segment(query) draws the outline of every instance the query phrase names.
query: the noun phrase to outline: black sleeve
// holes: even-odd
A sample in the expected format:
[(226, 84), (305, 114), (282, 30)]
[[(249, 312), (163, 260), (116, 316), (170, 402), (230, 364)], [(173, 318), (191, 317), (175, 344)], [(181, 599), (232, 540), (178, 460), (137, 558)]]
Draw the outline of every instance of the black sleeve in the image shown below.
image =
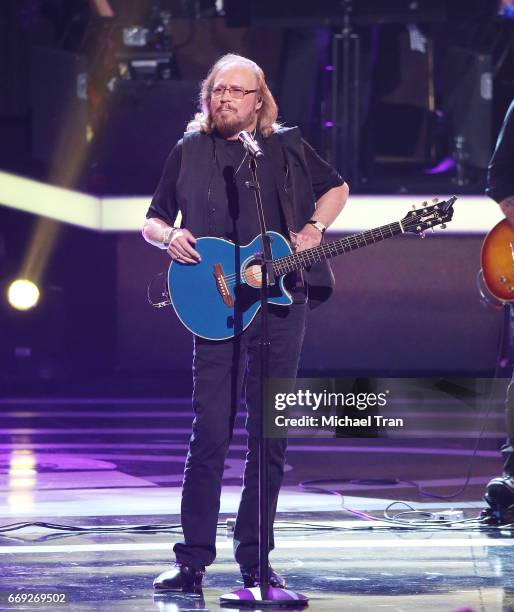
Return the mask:
[(486, 194), (497, 202), (501, 202), (508, 197), (514, 196), (514, 99), (508, 110), (501, 130), (497, 142), (496, 147), (488, 168)]
[(344, 181), (337, 171), (318, 155), (316, 151), (304, 140), (302, 139), (303, 146), (306, 160), (311, 174), (313, 191), (317, 200), (329, 190), (342, 185)]
[(146, 218), (156, 217), (161, 219), (171, 226), (174, 222), (179, 211), (179, 207), (176, 198), (176, 186), (181, 167), (182, 151), (182, 140), (179, 140), (170, 153), (165, 163), (162, 175), (156, 190), (154, 194), (149, 208), (146, 214)]

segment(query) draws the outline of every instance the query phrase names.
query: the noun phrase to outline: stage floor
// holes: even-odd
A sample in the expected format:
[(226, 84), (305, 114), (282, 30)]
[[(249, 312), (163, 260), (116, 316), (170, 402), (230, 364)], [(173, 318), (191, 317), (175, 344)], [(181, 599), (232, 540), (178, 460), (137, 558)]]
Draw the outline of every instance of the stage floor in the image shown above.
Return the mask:
[[(203, 599), (182, 595), (153, 596), (152, 579), (171, 564), (173, 542), (180, 540), (179, 520), (180, 486), (191, 417), (188, 398), (158, 399), (41, 398), (2, 400), (0, 499), (0, 527), (23, 521), (94, 527), (167, 524), (170, 528), (156, 533), (62, 533), (35, 526), (3, 533), (0, 539), (0, 609), (165, 610), (219, 609), (219, 596), (241, 586), (226, 520), (235, 518), (244, 459), (244, 419), (238, 415), (233, 444), (227, 459), (218, 536), (218, 557), (206, 575)], [(512, 531), (482, 531), (469, 522), (459, 526), (429, 528), (425, 525), (407, 529), (384, 522), (364, 520), (362, 512), (381, 519), (392, 501), (408, 501), (413, 508), (427, 512), (461, 508), (466, 518), (475, 518), (484, 506), (481, 499), (486, 481), (500, 471), (499, 447), (502, 436), (486, 435), (470, 465), (474, 440), (291, 440), (284, 486), (280, 496), (276, 528), (276, 548), (271, 557), (274, 568), (287, 578), (288, 587), (310, 596), (310, 610), (514, 610), (514, 540)], [(8, 603), (10, 593), (32, 601), (37, 594), (63, 595), (65, 604)], [(312, 479), (337, 479), (317, 485), (339, 492), (332, 495), (303, 490), (298, 483)], [(470, 473), (468, 485), (452, 500), (429, 498), (426, 494), (449, 496), (460, 490)], [(399, 503), (388, 510), (390, 516), (409, 509)]]

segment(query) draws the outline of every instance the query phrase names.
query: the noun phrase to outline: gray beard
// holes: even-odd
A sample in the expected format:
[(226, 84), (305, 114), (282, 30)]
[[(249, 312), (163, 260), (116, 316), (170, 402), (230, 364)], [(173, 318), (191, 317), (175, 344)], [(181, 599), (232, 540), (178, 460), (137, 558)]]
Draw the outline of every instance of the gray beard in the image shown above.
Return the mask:
[(227, 138), (234, 136), (240, 132), (243, 128), (242, 122), (228, 122), (220, 121), (218, 117), (214, 121), (215, 126), (217, 130), (222, 137)]
[(220, 135), (224, 138), (229, 138), (236, 135), (240, 132), (245, 129), (245, 124), (240, 120), (235, 122), (229, 121), (223, 121), (217, 113), (213, 117), (213, 121), (216, 128)]

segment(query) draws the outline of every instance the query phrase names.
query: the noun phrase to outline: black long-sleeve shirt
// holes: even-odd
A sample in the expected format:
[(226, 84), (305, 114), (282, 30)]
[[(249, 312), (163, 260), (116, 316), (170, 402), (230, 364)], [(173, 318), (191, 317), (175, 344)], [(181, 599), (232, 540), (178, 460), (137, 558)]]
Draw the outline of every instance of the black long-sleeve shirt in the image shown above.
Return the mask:
[(496, 147), (488, 167), (486, 194), (498, 203), (509, 197), (514, 196), (514, 99), (511, 103), (506, 115), (496, 144)]

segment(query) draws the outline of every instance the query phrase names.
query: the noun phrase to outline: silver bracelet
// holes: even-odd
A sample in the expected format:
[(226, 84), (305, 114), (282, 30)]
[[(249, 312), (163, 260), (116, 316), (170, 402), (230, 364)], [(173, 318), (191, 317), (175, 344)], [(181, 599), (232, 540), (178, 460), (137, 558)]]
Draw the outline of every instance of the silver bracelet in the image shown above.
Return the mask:
[(169, 227), (164, 230), (161, 242), (165, 248), (168, 248), (170, 243), (171, 237), (173, 233), (177, 228), (173, 227)]

